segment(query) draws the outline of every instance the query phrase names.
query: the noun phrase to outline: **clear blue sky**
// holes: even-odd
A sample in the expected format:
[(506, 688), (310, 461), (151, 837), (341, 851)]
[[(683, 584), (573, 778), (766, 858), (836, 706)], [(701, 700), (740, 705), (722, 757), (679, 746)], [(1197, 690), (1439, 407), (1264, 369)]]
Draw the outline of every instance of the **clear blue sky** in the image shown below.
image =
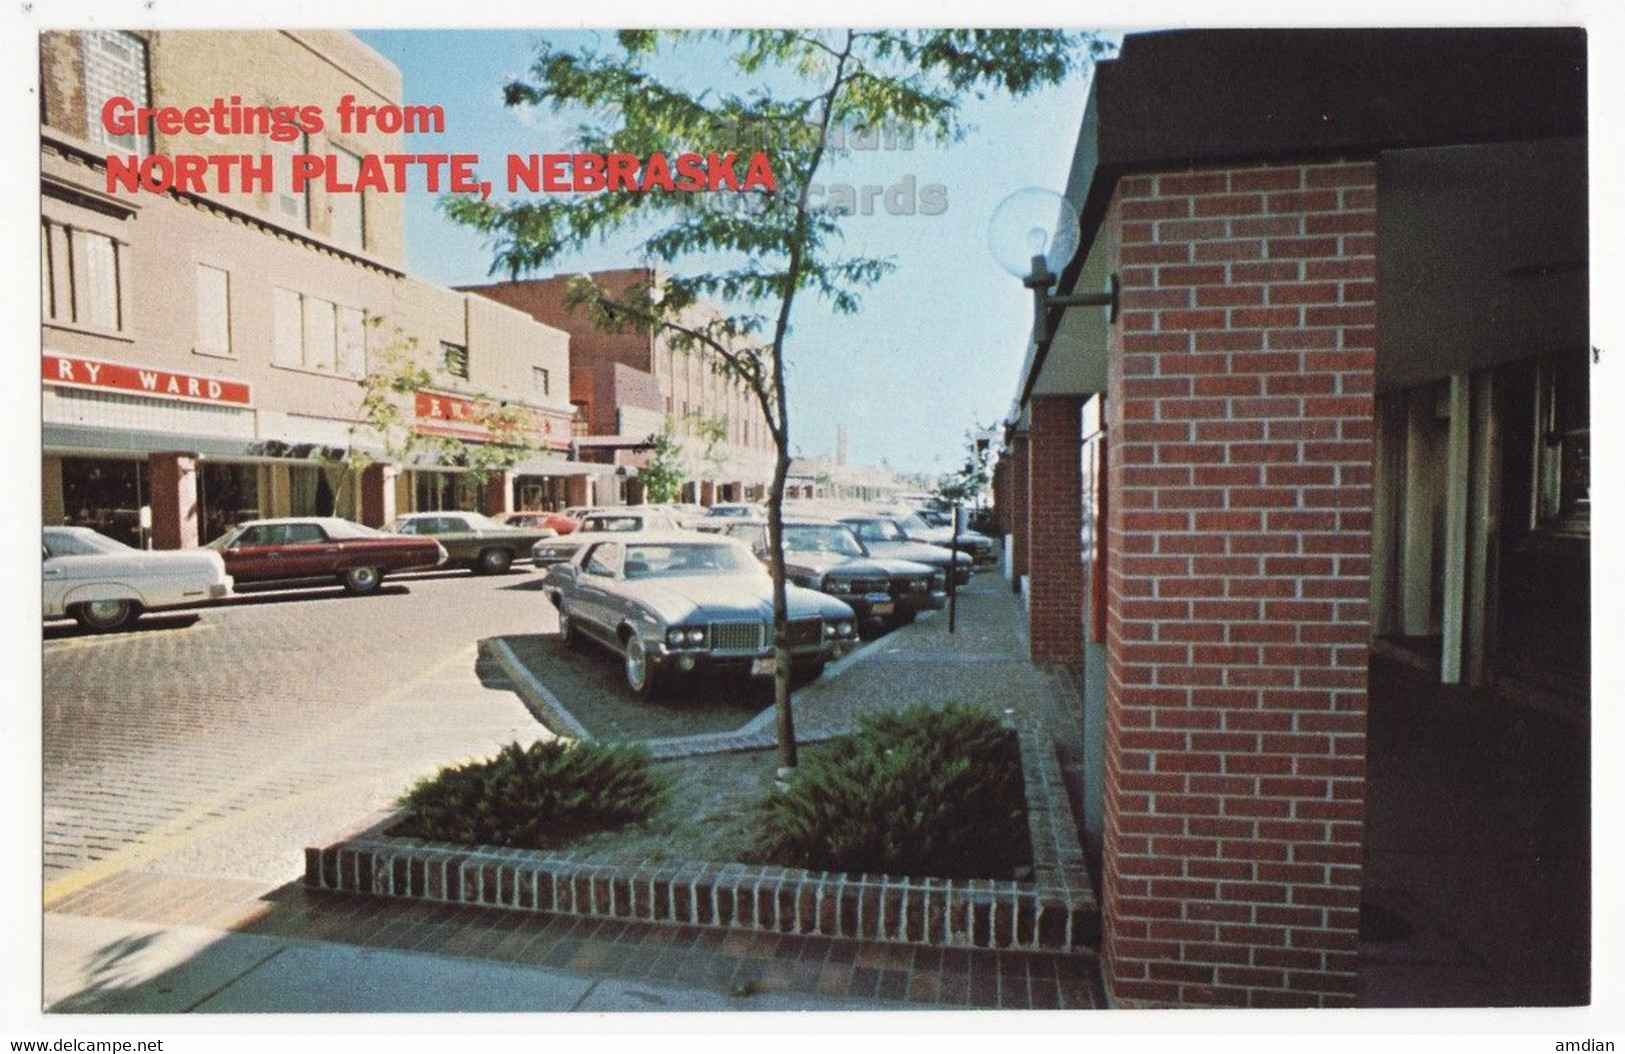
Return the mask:
[[(1087, 73), (1063, 85), (1014, 103), (1002, 96), (970, 101), (962, 113), (971, 130), (962, 141), (938, 148), (919, 138), (913, 147), (856, 154), (829, 174), (825, 182), (888, 188), (913, 175), (917, 187), (938, 183), (945, 189), (947, 209), (938, 215), (888, 215), (879, 200), (872, 215), (845, 219), (846, 248), (851, 252), (894, 258), (897, 270), (866, 292), (858, 314), (839, 317), (813, 298), (798, 299), (789, 353), (793, 446), (808, 456), (833, 453), (836, 424), (848, 427), (850, 461), (914, 471), (944, 471), (961, 463), (966, 429), (1002, 418), (1010, 404), (1031, 321), (1028, 291), (998, 267), (987, 250), (987, 219), (1004, 195), (1029, 185), (1063, 189), (1086, 98)], [(528, 69), (541, 31), (410, 30), (359, 32), (362, 39), (401, 68), (407, 103), (442, 105), (447, 117), (443, 136), (409, 136), (407, 150), (479, 153), (481, 177), (500, 183), (506, 154), (568, 151), (573, 122), (551, 114), (510, 110), (501, 106), (501, 86)], [(449, 285), (485, 280), (492, 258), (478, 236), (448, 222), (435, 210), (433, 196), (421, 191), (408, 200), (408, 266), (417, 274)], [(560, 261), (556, 271), (568, 273), (638, 264), (627, 238)], [(697, 47), (661, 69), (689, 84), (716, 83), (716, 51)], [(545, 37), (563, 43), (590, 41), (593, 33), (546, 32)]]

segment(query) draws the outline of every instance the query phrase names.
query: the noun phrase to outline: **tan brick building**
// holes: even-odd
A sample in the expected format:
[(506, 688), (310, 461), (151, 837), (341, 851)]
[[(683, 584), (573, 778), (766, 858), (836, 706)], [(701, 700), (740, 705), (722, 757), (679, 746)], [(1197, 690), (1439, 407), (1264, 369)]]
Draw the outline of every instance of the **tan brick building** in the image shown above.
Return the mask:
[[(682, 500), (705, 503), (760, 499), (772, 477), (774, 447), (759, 403), (746, 387), (716, 370), (715, 354), (702, 350), (685, 352), (674, 349), (664, 336), (636, 332), (608, 333), (597, 328), (583, 310), (572, 308), (566, 301), (567, 276), (495, 283), (462, 288), (525, 312), (539, 321), (571, 333), (571, 399), (578, 411), (578, 430), (588, 438), (622, 440), (621, 445), (596, 445), (604, 457), (635, 468), (643, 457), (631, 446), (670, 423), (686, 454), (690, 478)], [(594, 273), (593, 278), (612, 291), (651, 281), (655, 273), (644, 267)], [(703, 421), (724, 421), (727, 438), (706, 456), (700, 428)], [(583, 442), (589, 457), (594, 444)]]
[[(400, 510), (592, 501), (597, 468), (570, 464), (569, 335), (510, 309), (413, 278), (404, 269), (404, 201), (397, 193), (326, 194), (319, 182), (296, 195), (288, 178), (292, 154), (331, 154), (343, 173), (365, 155), (403, 152), (402, 133), (344, 132), (336, 116), (341, 97), (369, 106), (400, 106), (399, 71), (347, 32), (93, 31), (41, 35), (43, 514), (46, 523), (80, 523), (136, 543), (150, 514), (151, 541), (162, 548), (198, 544), (238, 521), (256, 516), (332, 513), (378, 524)], [(477, 493), (457, 471), (422, 457), (408, 465), (377, 465), (361, 474), (335, 463), (335, 453), (379, 442), (361, 424), (359, 379), (407, 339), (435, 369), (434, 387), (402, 402), (411, 428), (448, 431), (476, 395), (520, 404), (533, 415), (537, 450), (520, 470)], [(185, 133), (112, 134), (102, 119), (104, 103), (117, 96), (142, 106), (249, 108), (319, 106), (325, 127), (278, 141), (267, 126), (249, 134)], [(107, 157), (191, 155), (267, 156), (275, 167), (271, 187), (155, 192), (109, 187)]]

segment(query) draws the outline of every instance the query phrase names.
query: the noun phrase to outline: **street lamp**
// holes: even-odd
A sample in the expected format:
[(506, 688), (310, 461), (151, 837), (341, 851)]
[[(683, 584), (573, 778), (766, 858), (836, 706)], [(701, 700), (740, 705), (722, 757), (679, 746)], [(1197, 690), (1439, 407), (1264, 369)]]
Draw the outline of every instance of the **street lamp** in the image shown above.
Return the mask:
[(1078, 249), (1080, 220), (1077, 210), (1064, 196), (1042, 188), (1030, 187), (1012, 193), (999, 204), (989, 220), (989, 249), (999, 265), (1033, 291), (1035, 319), (1032, 340), (1043, 345), (1051, 338), (1048, 313), (1052, 307), (1107, 306), (1109, 322), (1116, 323), (1119, 312), (1119, 282), (1115, 273), (1109, 276), (1107, 288), (1103, 293), (1053, 296), (1049, 292)]

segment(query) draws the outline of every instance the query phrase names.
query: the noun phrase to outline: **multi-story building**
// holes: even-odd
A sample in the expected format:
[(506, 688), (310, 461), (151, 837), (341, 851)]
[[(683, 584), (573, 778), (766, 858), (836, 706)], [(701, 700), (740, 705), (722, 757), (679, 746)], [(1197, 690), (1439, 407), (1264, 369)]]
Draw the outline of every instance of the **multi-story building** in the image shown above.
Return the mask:
[[(772, 475), (774, 447), (760, 403), (744, 385), (717, 368), (716, 354), (702, 349), (676, 350), (665, 335), (636, 331), (606, 332), (595, 325), (584, 310), (567, 302), (567, 275), (496, 283), (461, 288), (523, 311), (540, 322), (568, 331), (571, 337), (571, 400), (576, 405), (581, 457), (600, 457), (633, 470), (645, 457), (640, 451), (650, 436), (669, 425), (685, 451), (689, 478), (682, 500), (704, 503), (758, 499), (764, 494)], [(649, 268), (594, 272), (593, 279), (613, 292), (652, 282), (657, 275)]]
[[(498, 304), (421, 281), (406, 273), (403, 197), (389, 192), (328, 193), (320, 181), (295, 194), (290, 171), (294, 154), (332, 155), (342, 178), (366, 155), (403, 154), (403, 133), (344, 129), (335, 116), (343, 96), (379, 108), (401, 106), (401, 80), (395, 67), (347, 32), (95, 31), (50, 32), (41, 36), (43, 514), (46, 523), (84, 524), (125, 539), (174, 548), (207, 540), (233, 522), (257, 516), (332, 513), (379, 525), (398, 511), (445, 506), (507, 508), (514, 499), (592, 500), (590, 481), (605, 470), (566, 462), (571, 432), (568, 334)], [(534, 454), (513, 473), (473, 488), (460, 470), (424, 454), (403, 465), (380, 459), (361, 472), (343, 454), (355, 447), (379, 453), (382, 440), (366, 427), (360, 380), (413, 341), (434, 382), (401, 402), (406, 428), (481, 438), (465, 421), (479, 395), (523, 407), (533, 424)], [(108, 157), (269, 157), (271, 185), (219, 180), (187, 190), (131, 190), (108, 179)], [(204, 121), (132, 130), (103, 121), (104, 105), (119, 97), (138, 107), (219, 107), (228, 122), (246, 122), (243, 109), (318, 106), (325, 120), (320, 131)]]

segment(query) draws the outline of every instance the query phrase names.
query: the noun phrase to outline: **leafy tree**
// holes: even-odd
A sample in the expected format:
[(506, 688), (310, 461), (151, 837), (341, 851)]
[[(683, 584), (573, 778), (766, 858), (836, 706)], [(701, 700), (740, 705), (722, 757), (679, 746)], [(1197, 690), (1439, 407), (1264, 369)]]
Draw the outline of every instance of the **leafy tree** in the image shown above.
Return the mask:
[[(841, 313), (857, 310), (861, 292), (893, 269), (889, 260), (840, 253), (841, 209), (809, 202), (811, 186), (824, 165), (847, 149), (831, 130), (906, 126), (923, 138), (945, 143), (962, 138), (961, 102), (996, 90), (1018, 97), (1061, 81), (1107, 46), (1096, 37), (1053, 30), (848, 30), (622, 31), (608, 52), (541, 45), (528, 76), (505, 86), (507, 106), (544, 106), (586, 117), (578, 136), (580, 153), (676, 156), (740, 153), (741, 163), (765, 143), (771, 151), (775, 186), (750, 190), (746, 208), (695, 208), (687, 194), (662, 190), (545, 197), (509, 202), (452, 196), (442, 203), (449, 217), (486, 235), (494, 254), (493, 273), (528, 274), (619, 231), (637, 234), (642, 255), (673, 270), (658, 280), (609, 291), (582, 277), (571, 284), (571, 295), (603, 328), (662, 331), (672, 347), (705, 351), (760, 402), (777, 453), (768, 507), (775, 616), (777, 729), (782, 766), (796, 765), (787, 635), (781, 506), (793, 448), (785, 376), (786, 345), (797, 295), (808, 292)], [(746, 89), (737, 91), (710, 84), (694, 91), (656, 72), (661, 44), (722, 49)], [(705, 299), (730, 305), (720, 314), (701, 309)]]
[[(418, 391), (437, 387), (437, 380), (416, 337), (403, 334), (397, 329), (389, 345), (368, 352), (369, 371), (359, 380), (362, 422), (350, 429), (351, 441), (344, 457), (353, 471), (363, 471), (374, 459), (368, 447), (380, 448), (388, 459), (399, 463), (418, 453), (430, 453), (441, 463), (463, 467), (474, 485), (481, 486), (493, 475), (514, 468), (535, 449), (532, 438), (533, 416), (526, 408), (477, 394), (466, 395), (471, 409), (457, 422), (473, 431), (487, 433), (489, 440), (422, 432), (409, 410)], [(367, 323), (376, 328), (383, 321), (374, 316)]]
[(652, 453), (647, 464), (639, 471), (638, 479), (643, 488), (645, 500), (652, 503), (665, 503), (674, 501), (688, 477), (684, 466), (683, 449), (675, 436), (671, 421), (668, 417), (662, 430), (652, 437)]
[(989, 465), (991, 453), (990, 446), (986, 440), (978, 438), (979, 433), (986, 430), (973, 430), (967, 433), (967, 452), (965, 462), (959, 470), (943, 477), (937, 485), (937, 496), (943, 501), (951, 505), (960, 505), (979, 500), (990, 482)]

